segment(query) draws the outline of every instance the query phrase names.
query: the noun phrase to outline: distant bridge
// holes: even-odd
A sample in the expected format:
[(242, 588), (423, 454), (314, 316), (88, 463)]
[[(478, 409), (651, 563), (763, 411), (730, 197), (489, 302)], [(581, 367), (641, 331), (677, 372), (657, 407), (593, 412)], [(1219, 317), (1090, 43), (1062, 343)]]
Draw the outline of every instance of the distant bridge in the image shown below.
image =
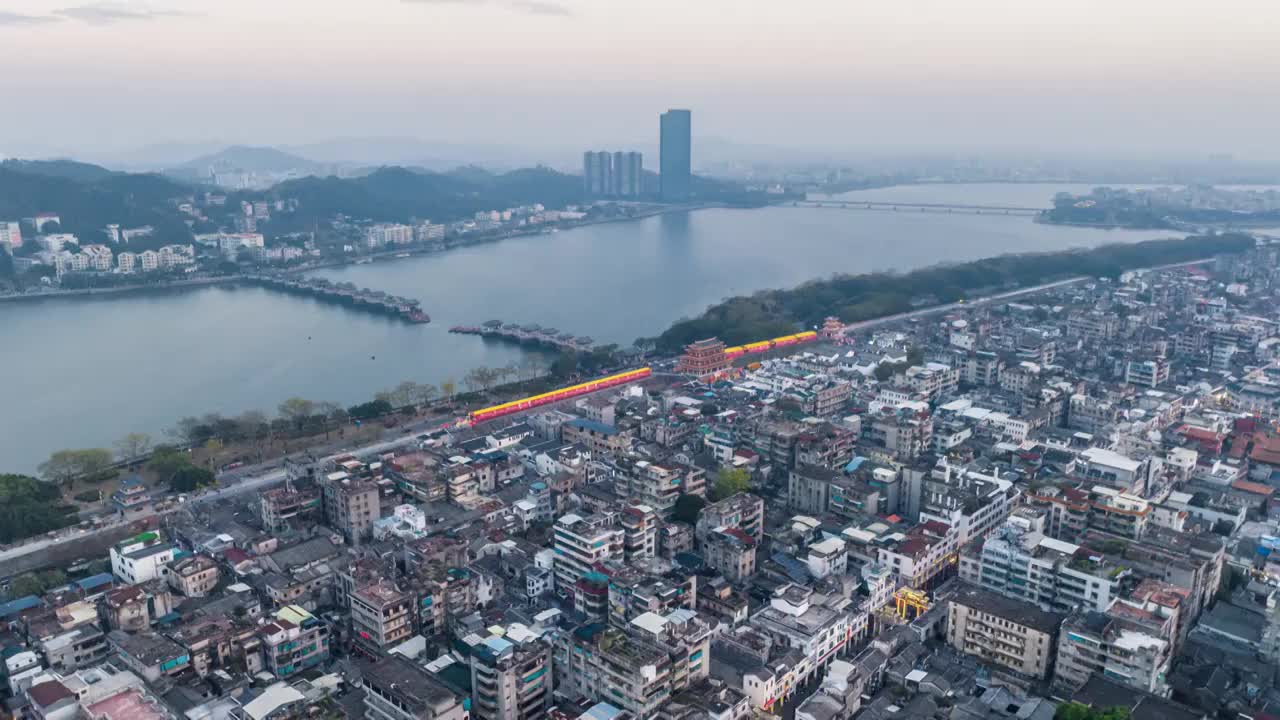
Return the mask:
[(923, 212), (963, 214), (1036, 216), (1046, 208), (1038, 208), (1017, 206), (926, 203), (880, 202), (836, 200), (797, 200), (783, 205), (793, 207), (818, 208), (849, 210), (864, 210), (898, 212)]

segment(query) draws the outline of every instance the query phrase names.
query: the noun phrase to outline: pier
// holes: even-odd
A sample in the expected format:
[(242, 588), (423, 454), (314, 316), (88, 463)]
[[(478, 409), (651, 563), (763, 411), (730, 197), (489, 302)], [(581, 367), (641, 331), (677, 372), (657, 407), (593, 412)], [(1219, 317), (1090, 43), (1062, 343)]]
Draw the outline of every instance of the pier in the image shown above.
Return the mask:
[(365, 288), (360, 288), (350, 283), (335, 283), (323, 278), (298, 278), (276, 275), (249, 275), (244, 278), (248, 282), (280, 291), (302, 295), (394, 316), (412, 324), (421, 324), (430, 322), (429, 316), (421, 310), (419, 301)]
[(525, 344), (534, 344), (548, 346), (566, 350), (589, 351), (595, 346), (593, 338), (586, 336), (575, 337), (570, 333), (563, 333), (554, 328), (545, 328), (536, 324), (522, 325), (495, 320), (491, 320), (479, 326), (456, 326), (449, 329), (451, 333), (475, 335), (498, 338)]

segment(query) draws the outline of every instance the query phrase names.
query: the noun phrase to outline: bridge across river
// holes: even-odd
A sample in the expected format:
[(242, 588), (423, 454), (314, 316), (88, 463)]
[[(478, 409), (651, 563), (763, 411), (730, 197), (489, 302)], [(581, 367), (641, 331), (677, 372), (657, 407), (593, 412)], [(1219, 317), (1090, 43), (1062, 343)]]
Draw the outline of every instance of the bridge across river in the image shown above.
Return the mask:
[(783, 205), (791, 207), (820, 208), (847, 210), (864, 210), (898, 212), (926, 212), (964, 214), (1033, 216), (1040, 214), (1046, 208), (1038, 208), (1018, 206), (933, 203), (915, 203), (872, 201), (828, 200), (797, 200)]

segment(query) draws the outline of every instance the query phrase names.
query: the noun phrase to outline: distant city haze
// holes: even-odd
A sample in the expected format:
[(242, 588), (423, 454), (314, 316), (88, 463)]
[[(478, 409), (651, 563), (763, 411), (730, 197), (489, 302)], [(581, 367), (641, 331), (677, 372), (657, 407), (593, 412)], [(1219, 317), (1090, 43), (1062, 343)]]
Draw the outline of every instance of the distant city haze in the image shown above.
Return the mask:
[(1071, 3), (1000, 0), (794, 0), (785, 3), (730, 0), (219, 0), (94, 3), (90, 0), (11, 0), (0, 6), (0, 86), (7, 109), (0, 117), (0, 154), (12, 156), (68, 155), (103, 160), (154, 144), (215, 142), (297, 146), (337, 138), (415, 138), (444, 146), (464, 143), (506, 148), (565, 167), (580, 168), (583, 149), (605, 146), (650, 151), (657, 145), (658, 114), (673, 107), (694, 109), (697, 135), (746, 144), (834, 153), (910, 151), (1108, 153), (1202, 158), (1215, 153), (1257, 160), (1280, 157), (1274, 137), (1280, 110), (1274, 79), (1280, 75), (1280, 4), (1264, 0), (1081, 0)]

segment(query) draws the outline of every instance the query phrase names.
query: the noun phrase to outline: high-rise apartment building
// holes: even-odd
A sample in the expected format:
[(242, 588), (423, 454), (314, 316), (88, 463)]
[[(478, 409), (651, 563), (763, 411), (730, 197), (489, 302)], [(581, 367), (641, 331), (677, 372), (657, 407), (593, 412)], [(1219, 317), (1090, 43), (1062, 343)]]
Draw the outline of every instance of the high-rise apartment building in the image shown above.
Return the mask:
[(632, 151), (628, 152), (586, 151), (583, 157), (584, 190), (589, 196), (628, 197), (638, 197), (642, 190), (643, 157), (641, 153)]
[(662, 114), (660, 122), (660, 166), (661, 196), (663, 200), (678, 202), (687, 200), (691, 194), (691, 111), (684, 109), (674, 109)]
[(612, 183), (612, 155), (606, 151), (588, 151), (584, 153), (583, 169), (585, 193), (591, 196), (603, 196), (609, 194)]

